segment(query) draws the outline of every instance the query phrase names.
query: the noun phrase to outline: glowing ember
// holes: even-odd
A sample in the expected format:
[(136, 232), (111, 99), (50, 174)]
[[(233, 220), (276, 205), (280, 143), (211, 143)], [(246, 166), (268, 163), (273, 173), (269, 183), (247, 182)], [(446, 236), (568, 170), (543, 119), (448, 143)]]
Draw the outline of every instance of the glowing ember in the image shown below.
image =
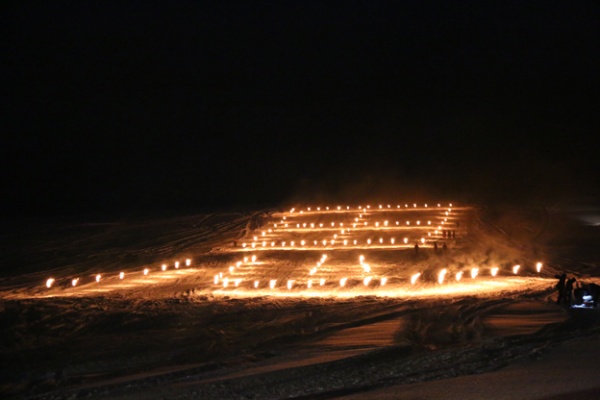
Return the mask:
[(95, 278), (96, 282), (99, 282), (101, 278), (101, 275), (99, 274), (97, 274)]
[(143, 271), (143, 275), (146, 276), (148, 275), (149, 271), (148, 267), (147, 269), (146, 267)]
[(539, 274), (541, 271), (542, 267), (542, 263), (540, 262), (539, 261), (536, 265), (536, 270)]
[(418, 279), (421, 275), (421, 273), (416, 273), (412, 275), (410, 280), (412, 285), (414, 285)]
[(120, 279), (124, 279), (125, 273), (124, 272), (120, 272), (119, 277)]
[(46, 282), (46, 286), (47, 288), (51, 288), (51, 287), (55, 281), (53, 278), (48, 278)]
[(479, 272), (479, 268), (475, 267), (471, 269), (471, 278), (474, 279), (476, 278)]
[(73, 287), (76, 286), (79, 280), (79, 278), (73, 278), (71, 282)]
[(515, 275), (518, 274), (519, 268), (520, 270), (520, 265), (515, 265), (512, 270)]

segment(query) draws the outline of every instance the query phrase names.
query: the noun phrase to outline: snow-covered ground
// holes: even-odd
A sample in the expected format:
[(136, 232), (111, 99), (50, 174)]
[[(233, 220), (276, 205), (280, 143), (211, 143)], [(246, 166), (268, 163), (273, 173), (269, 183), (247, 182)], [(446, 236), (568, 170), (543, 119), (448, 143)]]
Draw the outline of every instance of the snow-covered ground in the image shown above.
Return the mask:
[[(539, 399), (571, 393), (579, 397), (598, 393), (596, 362), (587, 362), (599, 337), (598, 309), (573, 309), (556, 304), (555, 275), (564, 272), (584, 283), (599, 281), (598, 227), (588, 225), (560, 210), (537, 207), (482, 207), (444, 202), (331, 205), (296, 205), (283, 210), (273, 209), (148, 218), (26, 222), (11, 221), (3, 224), (0, 285), (2, 334), (0, 388), (4, 397), (43, 399), (73, 398), (292, 398), (508, 398)], [(560, 363), (569, 374), (560, 375)]]

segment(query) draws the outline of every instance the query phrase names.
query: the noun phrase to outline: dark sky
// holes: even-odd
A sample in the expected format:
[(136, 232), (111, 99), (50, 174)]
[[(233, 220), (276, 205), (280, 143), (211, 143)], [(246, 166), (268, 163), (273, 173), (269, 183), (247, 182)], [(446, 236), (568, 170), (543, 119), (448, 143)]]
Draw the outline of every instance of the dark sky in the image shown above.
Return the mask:
[(526, 199), (545, 200), (599, 192), (600, 178), (597, 141), (600, 118), (600, 7), (598, 1), (307, 1), (4, 1), (0, 7), (2, 58), (1, 131), (2, 215), (39, 215), (217, 209), (240, 205), (278, 204), (298, 200), (349, 200), (373, 196), (400, 198), (453, 196), (477, 201)]

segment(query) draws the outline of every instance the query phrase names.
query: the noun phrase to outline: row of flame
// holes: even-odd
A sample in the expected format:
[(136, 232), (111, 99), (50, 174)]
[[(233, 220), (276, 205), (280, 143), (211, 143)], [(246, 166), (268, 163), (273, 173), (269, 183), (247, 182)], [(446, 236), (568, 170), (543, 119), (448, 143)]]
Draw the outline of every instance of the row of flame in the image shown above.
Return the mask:
[[(224, 276), (223, 271), (214, 276), (213, 284), (218, 285), (222, 285), (223, 288), (228, 288), (231, 282), (235, 288), (245, 281), (241, 278), (231, 278)], [(309, 275), (312, 276), (316, 274), (319, 268), (323, 265), (328, 256), (324, 254), (314, 267), (309, 270)], [(365, 273), (371, 272), (371, 268), (369, 264), (365, 262), (365, 255), (359, 255), (359, 263)], [(437, 283), (443, 284), (449, 271), (445, 268), (440, 270), (437, 276)], [(248, 263), (248, 257), (244, 257), (244, 262), (240, 261), (229, 267), (229, 273), (232, 274), (244, 263)], [(410, 281), (413, 286), (423, 274), (418, 272), (411, 276)], [(478, 267), (473, 267), (470, 271), (471, 278), (474, 279), (478, 276), (480, 271)], [(363, 286), (368, 286), (375, 278), (372, 276), (367, 276), (363, 278)], [(288, 290), (292, 289), (296, 281), (293, 279), (288, 279), (286, 285)], [(463, 277), (465, 271), (460, 271), (455, 274), (455, 279), (458, 283)], [(499, 273), (499, 267), (492, 267), (489, 274), (494, 277)], [(512, 272), (515, 276), (519, 273), (521, 266), (517, 264), (512, 267)], [(347, 284), (348, 277), (342, 277), (339, 281), (339, 286), (343, 287)], [(277, 279), (271, 279), (269, 282), (269, 288), (274, 289), (277, 284)], [(385, 286), (387, 282), (387, 277), (379, 277), (380, 286)], [(540, 273), (543, 265), (541, 262), (537, 262), (535, 268), (538, 274)], [(309, 290), (313, 285), (313, 279), (307, 279), (306, 285)], [(319, 278), (318, 281), (319, 286), (324, 286), (326, 282), (326, 278)], [(253, 287), (257, 289), (260, 285), (260, 280), (253, 280)], [(250, 264), (255, 264), (258, 258), (253, 254)]]
[[(46, 280), (45, 285), (48, 289), (52, 287), (57, 281), (51, 277)], [(71, 286), (75, 287), (79, 284), (80, 278), (76, 276), (76, 278), (71, 279)], [(94, 279), (98, 284), (102, 278), (102, 274), (96, 274)], [(150, 272), (150, 268), (144, 268), (142, 272), (144, 276), (148, 276)], [(164, 272), (168, 269), (168, 264), (162, 264), (160, 269)], [(118, 275), (119, 279), (123, 280), (125, 277), (125, 272), (121, 271)], [(180, 261), (174, 261), (174, 268), (178, 269), (180, 265)], [(186, 267), (191, 265), (191, 259), (186, 259), (185, 263)]]

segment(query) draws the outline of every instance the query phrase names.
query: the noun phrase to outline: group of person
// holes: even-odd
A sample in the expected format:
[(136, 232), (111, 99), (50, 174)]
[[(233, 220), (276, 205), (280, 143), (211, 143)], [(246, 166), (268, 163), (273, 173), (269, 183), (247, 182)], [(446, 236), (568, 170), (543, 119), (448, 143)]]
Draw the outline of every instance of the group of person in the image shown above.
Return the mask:
[(566, 273), (554, 276), (558, 279), (556, 286), (558, 293), (556, 304), (563, 305), (570, 307), (573, 303), (573, 293), (574, 287), (576, 280), (574, 277), (568, 278)]
[(564, 273), (555, 276), (558, 280), (556, 287), (558, 294), (556, 304), (563, 305), (568, 307), (575, 306), (583, 306), (597, 308), (600, 295), (600, 285), (592, 282), (578, 282), (575, 277), (568, 278), (566, 274)]

